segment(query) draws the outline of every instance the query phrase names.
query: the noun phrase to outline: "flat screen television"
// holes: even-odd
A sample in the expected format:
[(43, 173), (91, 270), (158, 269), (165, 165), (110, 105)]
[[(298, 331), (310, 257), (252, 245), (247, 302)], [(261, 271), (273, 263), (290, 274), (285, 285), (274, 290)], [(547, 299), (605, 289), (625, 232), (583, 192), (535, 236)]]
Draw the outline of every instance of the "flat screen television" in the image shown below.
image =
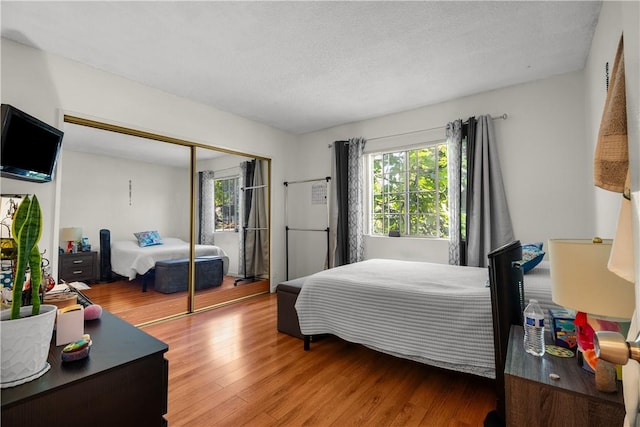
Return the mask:
[(61, 146), (63, 135), (62, 131), (8, 104), (1, 104), (1, 111), (2, 126), (1, 131), (0, 174), (4, 177), (37, 182), (48, 182), (52, 181), (56, 167), (57, 160)]

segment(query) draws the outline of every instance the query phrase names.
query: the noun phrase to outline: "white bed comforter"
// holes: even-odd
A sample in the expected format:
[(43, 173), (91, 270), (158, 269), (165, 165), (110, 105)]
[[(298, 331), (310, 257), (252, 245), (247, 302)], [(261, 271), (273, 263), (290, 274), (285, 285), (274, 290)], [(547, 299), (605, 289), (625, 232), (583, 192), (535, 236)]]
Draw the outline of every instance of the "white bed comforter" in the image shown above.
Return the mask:
[[(296, 303), (302, 333), (307, 335), (332, 334), (351, 342), (358, 343), (383, 352), (435, 366), (491, 378), (495, 378), (494, 349), (490, 292), (488, 285), (488, 268), (462, 267), (433, 263), (375, 259), (326, 270), (309, 276), (305, 281)], [(550, 301), (549, 285), (541, 284), (538, 294)], [(525, 275), (525, 290), (528, 285)]]
[[(136, 275), (143, 275), (155, 267), (156, 261), (187, 258), (189, 257), (189, 243), (177, 238), (163, 238), (163, 244), (144, 247), (140, 247), (136, 241), (130, 240), (112, 242), (111, 247), (111, 263), (112, 271), (131, 280), (135, 279)], [(195, 245), (195, 249), (196, 257), (201, 256), (220, 256), (223, 260), (223, 274), (227, 274), (228, 270), (229, 260), (227, 253), (220, 247), (212, 245)]]

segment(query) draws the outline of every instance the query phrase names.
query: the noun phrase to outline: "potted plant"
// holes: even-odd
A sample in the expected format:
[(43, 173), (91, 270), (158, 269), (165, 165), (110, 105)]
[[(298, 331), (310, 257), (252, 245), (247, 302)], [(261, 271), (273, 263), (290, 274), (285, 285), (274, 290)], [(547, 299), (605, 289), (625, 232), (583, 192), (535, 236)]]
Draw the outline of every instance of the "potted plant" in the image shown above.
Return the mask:
[[(41, 305), (40, 290), (42, 277), (41, 256), (38, 244), (42, 231), (42, 212), (36, 195), (32, 197), (26, 196), (17, 209), (12, 222), (12, 233), (16, 242), (17, 252), (15, 261), (16, 265), (13, 284), (11, 308), (2, 312), (0, 326), (1, 348), (1, 384), (3, 388), (17, 385), (36, 379), (49, 370), (50, 366), (46, 361), (53, 330), (57, 307), (52, 305)], [(27, 268), (30, 272), (32, 305), (22, 307), (22, 298)]]

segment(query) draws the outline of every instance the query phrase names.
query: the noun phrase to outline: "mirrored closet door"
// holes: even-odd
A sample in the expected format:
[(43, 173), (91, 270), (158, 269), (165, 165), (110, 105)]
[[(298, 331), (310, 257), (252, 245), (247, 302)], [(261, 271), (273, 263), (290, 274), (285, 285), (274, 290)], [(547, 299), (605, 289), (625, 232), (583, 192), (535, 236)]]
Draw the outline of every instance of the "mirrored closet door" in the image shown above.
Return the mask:
[[(92, 301), (135, 325), (139, 325), (228, 303), (234, 300), (269, 291), (268, 252), (269, 228), (265, 227), (263, 239), (266, 243), (266, 266), (261, 273), (249, 279), (239, 264), (247, 261), (241, 256), (242, 220), (243, 187), (240, 171), (242, 164), (258, 161), (265, 171), (260, 175), (268, 182), (268, 161), (161, 136), (73, 117), (65, 116), (65, 134), (61, 159), (60, 229), (80, 228), (89, 245), (97, 266), (94, 278), (85, 292)], [(60, 264), (79, 255), (61, 253)], [(269, 209), (268, 191), (264, 191), (267, 197), (259, 202)], [(62, 241), (59, 248), (64, 252), (66, 247)], [(74, 277), (58, 277), (72, 281)]]
[[(196, 151), (196, 216), (195, 227), (197, 243), (201, 245), (212, 245), (219, 248), (224, 259), (223, 268), (226, 279), (217, 284), (206, 283), (203, 278), (211, 277), (210, 271), (217, 272), (216, 261), (208, 257), (197, 256), (196, 263), (195, 310), (201, 309), (251, 295), (269, 291), (269, 232), (267, 212), (269, 211), (268, 194), (268, 164), (266, 160), (226, 153), (220, 153), (213, 155), (211, 150), (199, 148)], [(210, 288), (219, 286), (223, 292), (211, 292)]]

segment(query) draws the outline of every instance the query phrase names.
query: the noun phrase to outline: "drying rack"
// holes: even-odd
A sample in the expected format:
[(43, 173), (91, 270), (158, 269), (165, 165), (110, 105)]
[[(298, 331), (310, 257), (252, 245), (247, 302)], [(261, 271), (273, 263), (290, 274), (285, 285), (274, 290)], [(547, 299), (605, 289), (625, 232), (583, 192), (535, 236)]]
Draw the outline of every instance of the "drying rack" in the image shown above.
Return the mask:
[[(240, 282), (253, 282), (259, 279), (255, 275), (247, 276), (246, 265), (246, 239), (248, 231), (253, 231), (268, 230), (268, 228), (264, 228), (248, 227), (248, 223), (245, 223), (242, 228), (243, 228), (243, 248), (242, 246), (243, 254), (243, 271), (245, 276), (243, 277), (236, 278), (234, 282), (234, 287)], [(267, 187), (267, 185), (261, 185), (257, 186), (250, 186), (241, 188), (241, 191), (259, 189), (263, 189)]]
[(325, 177), (325, 178), (291, 181), (284, 182), (285, 190), (285, 232), (286, 234), (285, 239), (286, 261), (286, 280), (289, 280), (289, 231), (296, 231), (319, 232), (326, 232), (327, 256), (327, 266), (330, 268), (330, 230), (329, 226), (330, 222), (329, 191), (329, 186), (327, 185), (327, 200), (326, 204), (327, 208), (327, 227), (323, 229), (319, 228), (293, 228), (288, 226), (288, 188), (290, 184), (298, 184), (324, 181), (328, 184), (331, 178), (332, 177)]

